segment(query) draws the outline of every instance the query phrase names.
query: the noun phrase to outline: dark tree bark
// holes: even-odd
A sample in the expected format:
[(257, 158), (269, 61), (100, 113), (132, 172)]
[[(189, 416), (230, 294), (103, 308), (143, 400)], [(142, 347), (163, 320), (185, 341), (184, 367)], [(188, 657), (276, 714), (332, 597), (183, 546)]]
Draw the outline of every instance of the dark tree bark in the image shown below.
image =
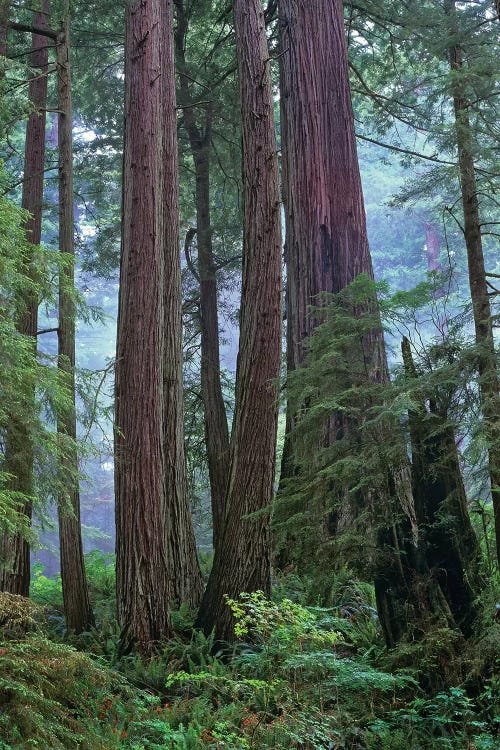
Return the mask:
[(146, 652), (171, 633), (168, 607), (174, 597), (194, 600), (201, 586), (187, 504), (182, 421), (182, 367), (180, 257), (178, 238), (177, 154), (172, 15), (172, 0), (142, 0), (128, 4), (126, 12), (125, 103), (122, 245), (117, 348), (115, 454), (118, 612), (124, 649), (134, 646)]
[(500, 395), (500, 383), (497, 370), (492, 324), (492, 316), (485, 270), (481, 231), (481, 224), (477, 191), (472, 132), (468, 111), (467, 93), (465, 88), (461, 47), (452, 41), (458, 31), (455, 4), (455, 0), (445, 0), (444, 7), (449, 18), (452, 43), (449, 48), (449, 57), (452, 74), (452, 88), (462, 201), (464, 220), (464, 234), (467, 254), (469, 281), (475, 328), (475, 336), (478, 347), (478, 360), (479, 382), (484, 423), (488, 447), (488, 458), (495, 523), (497, 557), (500, 565)]
[[(39, 245), (41, 240), (42, 211), (45, 157), (45, 136), (47, 88), (47, 77), (48, 53), (46, 37), (33, 33), (30, 67), (36, 71), (36, 77), (32, 77), (29, 86), (29, 97), (34, 110), (28, 119), (26, 130), (24, 176), (22, 195), (22, 206), (29, 214), (25, 228), (27, 240), (31, 247)], [(33, 495), (33, 448), (30, 423), (35, 411), (35, 383), (27, 383), (23, 399), (23, 413), (12, 414), (8, 428), (6, 443), (5, 471), (12, 475), (11, 489), (29, 498)], [(0, 590), (25, 596), (29, 596), (30, 576), (30, 549), (28, 541), (17, 533), (14, 537), (0, 539), (0, 558), (9, 561), (9, 568), (0, 569)], [(33, 291), (28, 291), (19, 299), (18, 310), (17, 331), (32, 340), (33, 354), (36, 355), (36, 340), (38, 324), (38, 297)], [(35, 13), (34, 25), (43, 29), (47, 27), (48, 0), (41, 0), (41, 13)], [(36, 281), (36, 270), (33, 264), (33, 251), (30, 250), (24, 259), (23, 272), (29, 277)], [(20, 511), (31, 520), (32, 510), (31, 501), (27, 499)], [(1, 35), (6, 29), (0, 20), (0, 46), (5, 37)], [(7, 13), (8, 3), (3, 3), (0, 7), (0, 13)], [(5, 55), (6, 50), (0, 48), (0, 54)]]
[(176, 52), (180, 75), (180, 89), (183, 106), (183, 123), (187, 133), (195, 167), (196, 205), (196, 226), (200, 293), (199, 308), (201, 331), (201, 388), (204, 411), (206, 448), (210, 482), (213, 525), (213, 544), (216, 549), (220, 540), (225, 496), (229, 471), (229, 432), (221, 382), (216, 272), (213, 252), (210, 207), (210, 161), (213, 109), (210, 104), (203, 110), (204, 116), (202, 123), (197, 122), (186, 69), (185, 45), (188, 23), (183, 1), (176, 0), (177, 15)]
[[(270, 547), (268, 509), (272, 499), (275, 464), (278, 395), (276, 381), (279, 375), (281, 339), (281, 242), (277, 156), (272, 93), (264, 14), (260, 0), (235, 0), (234, 7), (242, 118), (244, 230), (242, 296), (240, 326), (240, 343), (237, 368), (235, 412), (231, 437), (231, 460), (221, 543), (216, 550), (213, 567), (199, 613), (198, 625), (208, 632), (214, 630), (217, 640), (234, 641), (232, 617), (224, 596), (236, 597), (243, 591), (270, 591)], [(247, 516), (260, 511), (264, 511), (252, 519)]]
[(69, 41), (69, 21), (67, 16), (57, 40), (58, 111), (59, 187), (59, 250), (66, 255), (60, 272), (59, 293), (58, 363), (62, 383), (66, 390), (66, 402), (60, 409), (57, 421), (57, 429), (61, 447), (60, 456), (60, 471), (62, 487), (58, 500), (59, 533), (61, 573), (64, 607), (67, 629), (78, 633), (90, 629), (94, 624), (83, 557), (80, 514), (75, 396), (75, 306), (73, 296), (75, 247), (74, 242), (73, 162), (70, 50)]
[[(0, 0), (0, 57), (6, 57), (7, 53), (7, 40), (8, 18), (10, 4), (9, 0)], [(4, 74), (3, 67), (0, 70), (0, 78), (3, 78)]]
[[(444, 593), (456, 623), (467, 637), (473, 634), (473, 626), (478, 614), (477, 605), (482, 586), (479, 569), (480, 561), (480, 550), (478, 541), (470, 520), (460, 467), (454, 432), (449, 423), (446, 406), (427, 399), (421, 394), (419, 413), (411, 412), (409, 418), (410, 436), (412, 448), (412, 466), (413, 494), (415, 501), (416, 516), (426, 553), (426, 558), (431, 576), (435, 578)], [(410, 342), (404, 337), (402, 345), (403, 359), (407, 377), (414, 379), (418, 377), (411, 353)]]

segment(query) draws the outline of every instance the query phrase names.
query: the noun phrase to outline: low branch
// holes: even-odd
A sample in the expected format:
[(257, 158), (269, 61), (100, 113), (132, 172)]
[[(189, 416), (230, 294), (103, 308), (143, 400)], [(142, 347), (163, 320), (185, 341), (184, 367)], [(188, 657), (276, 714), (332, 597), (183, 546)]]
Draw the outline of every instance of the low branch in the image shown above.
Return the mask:
[(47, 37), (56, 41), (57, 41), (58, 37), (58, 33), (53, 30), (48, 28), (44, 28), (32, 25), (28, 25), (15, 22), (9, 22), (8, 27), (16, 31), (25, 32)]

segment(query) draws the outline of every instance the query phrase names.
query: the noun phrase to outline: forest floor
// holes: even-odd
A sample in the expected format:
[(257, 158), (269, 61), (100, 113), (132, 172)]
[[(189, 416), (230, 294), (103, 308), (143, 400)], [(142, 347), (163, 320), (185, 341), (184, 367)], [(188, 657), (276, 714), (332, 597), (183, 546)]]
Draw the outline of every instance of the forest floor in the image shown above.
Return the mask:
[(369, 585), (354, 580), (345, 572), (332, 577), (329, 607), (307, 606), (307, 586), (296, 578), (285, 578), (277, 585), (271, 602), (259, 594), (243, 597), (233, 606), (239, 640), (231, 654), (214, 653), (213, 641), (192, 629), (190, 613), (182, 609), (172, 615), (177, 635), (152, 659), (118, 655), (119, 632), (114, 616), (114, 568), (107, 557), (95, 553), (87, 558), (98, 629), (77, 638), (64, 636), (60, 582), (37, 572), (32, 589), (32, 600), (0, 594), (0, 749), (149, 750), (243, 750), (254, 748), (321, 750), (500, 750), (500, 627), (491, 616), (478, 625), (476, 638), (466, 642), (458, 632), (435, 627), (422, 639), (406, 642), (391, 652), (384, 648)]

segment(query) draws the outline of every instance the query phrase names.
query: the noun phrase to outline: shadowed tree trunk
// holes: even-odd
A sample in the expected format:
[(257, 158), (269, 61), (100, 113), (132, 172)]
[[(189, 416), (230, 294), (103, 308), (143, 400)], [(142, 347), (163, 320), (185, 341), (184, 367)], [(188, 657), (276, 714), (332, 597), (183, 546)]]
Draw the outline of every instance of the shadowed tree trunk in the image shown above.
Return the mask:
[(456, 137), (458, 154), (462, 202), (464, 218), (464, 233), (467, 255), (470, 291), (473, 309), (476, 342), (478, 346), (478, 360), (479, 382), (485, 431), (487, 438), (489, 467), (495, 524), (497, 555), (500, 564), (500, 408), (499, 384), (492, 326), (492, 317), (484, 261), (474, 159), (474, 147), (468, 109), (468, 99), (465, 87), (461, 46), (455, 42), (458, 30), (454, 0), (445, 0), (444, 8), (450, 19), (451, 44), (448, 51), (452, 76), (452, 86)]
[(208, 105), (204, 110), (204, 117), (201, 125), (197, 120), (190, 91), (189, 80), (186, 74), (185, 45), (188, 22), (182, 0), (176, 0), (177, 15), (176, 46), (177, 61), (180, 71), (180, 89), (183, 106), (183, 123), (188, 136), (195, 170), (196, 208), (196, 224), (200, 297), (199, 308), (201, 331), (201, 388), (204, 411), (205, 437), (210, 483), (213, 526), (213, 544), (216, 549), (220, 538), (223, 510), (229, 470), (229, 432), (220, 376), (219, 335), (216, 273), (213, 253), (210, 208), (210, 166), (212, 123), (212, 106)]
[[(213, 567), (198, 617), (198, 625), (208, 633), (214, 629), (217, 640), (234, 641), (232, 617), (224, 596), (237, 597), (241, 591), (270, 591), (270, 546), (268, 509), (272, 499), (275, 464), (277, 421), (277, 379), (279, 375), (281, 340), (281, 242), (277, 156), (272, 93), (264, 14), (260, 0), (235, 0), (234, 6), (242, 121), (244, 226), (242, 294), (239, 349), (236, 382), (235, 412), (231, 437), (231, 459), (221, 543), (216, 549)], [(247, 516), (260, 511), (264, 512), (252, 519)]]
[[(45, 154), (45, 138), (47, 87), (46, 73), (48, 62), (47, 38), (33, 33), (30, 66), (33, 70), (29, 86), (29, 98), (34, 110), (28, 119), (26, 131), (22, 208), (30, 213), (25, 228), (28, 247), (39, 245), (41, 240), (42, 212)], [(31, 419), (35, 417), (35, 383), (28, 383), (23, 398), (23, 413), (12, 414), (8, 428), (6, 442), (5, 471), (12, 475), (11, 489), (29, 498), (33, 495), (33, 448), (30, 425)], [(8, 567), (0, 570), (0, 590), (25, 596), (29, 596), (30, 576), (30, 549), (28, 541), (17, 533), (14, 537), (0, 539), (0, 557), (9, 563)], [(38, 323), (38, 296), (31, 290), (24, 293), (18, 303), (17, 330), (23, 335), (32, 338), (33, 353), (36, 354), (36, 342)], [(48, 0), (42, 0), (39, 12), (34, 14), (34, 25), (38, 28), (47, 28), (46, 16), (48, 11)], [(29, 251), (24, 260), (23, 272), (36, 282), (36, 270), (33, 264), (33, 252)], [(32, 510), (31, 501), (27, 500), (20, 511), (31, 520)], [(1, 3), (0, 13), (7, 13), (8, 3)], [(0, 46), (6, 38), (1, 36), (5, 28), (0, 22)], [(0, 48), (0, 55), (6, 52)]]
[(58, 436), (60, 441), (60, 481), (62, 485), (58, 500), (59, 533), (61, 573), (64, 607), (67, 629), (78, 633), (89, 629), (95, 624), (90, 604), (83, 554), (80, 518), (80, 504), (78, 468), (75, 392), (75, 325), (76, 311), (73, 297), (74, 285), (74, 258), (75, 254), (74, 235), (73, 170), (71, 81), (68, 10), (66, 6), (66, 19), (57, 40), (58, 119), (59, 175), (59, 250), (66, 255), (60, 272), (59, 295), (58, 363), (62, 383), (66, 390), (65, 403), (60, 406), (57, 423)]
[[(470, 520), (453, 429), (448, 423), (446, 409), (431, 400), (427, 408), (424, 394), (421, 395), (419, 413), (411, 412), (409, 418), (410, 435), (412, 450), (412, 476), (416, 515), (425, 546), (427, 563), (431, 574), (438, 582), (447, 600), (455, 621), (467, 637), (472, 635), (474, 623), (478, 614), (477, 604), (482, 585), (479, 571), (480, 557), (480, 548)], [(413, 379), (418, 378), (411, 352), (409, 339), (404, 338), (402, 345), (403, 360), (407, 377)]]
[(202, 588), (187, 501), (183, 446), (180, 257), (178, 237), (177, 155), (172, 0), (142, 0), (128, 4), (126, 11), (125, 102), (122, 245), (117, 346), (115, 454), (118, 616), (122, 630), (122, 649), (135, 646), (146, 653), (171, 633), (168, 607), (174, 597), (195, 602)]

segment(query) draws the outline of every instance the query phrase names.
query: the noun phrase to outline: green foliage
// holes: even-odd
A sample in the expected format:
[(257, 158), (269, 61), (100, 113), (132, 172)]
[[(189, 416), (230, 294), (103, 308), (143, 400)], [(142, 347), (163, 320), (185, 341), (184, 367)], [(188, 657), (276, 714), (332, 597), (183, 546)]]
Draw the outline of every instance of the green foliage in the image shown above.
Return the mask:
[(123, 679), (95, 663), (87, 656), (76, 651), (70, 647), (56, 644), (36, 634), (20, 642), (5, 642), (0, 649), (0, 701), (2, 708), (0, 719), (0, 733), (6, 746), (12, 748), (35, 748), (57, 750), (106, 750), (121, 747), (122, 734), (136, 711), (144, 713), (148, 701), (139, 695), (135, 695)]

